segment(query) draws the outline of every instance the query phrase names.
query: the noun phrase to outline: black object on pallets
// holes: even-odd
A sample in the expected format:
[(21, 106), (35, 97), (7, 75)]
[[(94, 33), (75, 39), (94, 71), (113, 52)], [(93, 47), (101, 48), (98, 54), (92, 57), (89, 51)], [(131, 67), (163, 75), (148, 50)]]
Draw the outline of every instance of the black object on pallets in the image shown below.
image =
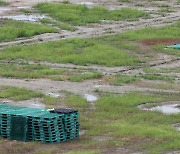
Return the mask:
[(53, 143), (65, 141), (71, 139), (73, 139), (79, 136), (79, 126), (80, 126), (78, 118), (79, 112), (75, 110), (65, 109), (59, 109), (49, 112), (48, 110), (44, 109), (39, 109), (22, 107), (5, 105), (0, 104), (0, 136), (6, 138), (15, 140), (28, 141), (40, 141), (46, 143)]

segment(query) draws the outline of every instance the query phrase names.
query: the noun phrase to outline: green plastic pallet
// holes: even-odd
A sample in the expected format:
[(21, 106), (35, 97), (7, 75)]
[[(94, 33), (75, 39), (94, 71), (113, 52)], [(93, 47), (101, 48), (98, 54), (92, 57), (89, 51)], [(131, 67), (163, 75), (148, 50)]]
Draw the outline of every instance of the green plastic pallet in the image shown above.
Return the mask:
[(53, 143), (60, 142), (75, 138), (79, 136), (79, 129), (80, 125), (78, 119), (79, 112), (78, 114), (78, 112), (70, 114), (64, 114), (50, 113), (48, 110), (44, 109), (31, 108), (15, 106), (0, 104), (0, 135), (1, 137), (23, 141), (40, 141), (44, 143)]
[(165, 47), (168, 48), (179, 49), (180, 51), (180, 44), (176, 44), (174, 45), (169, 46)]

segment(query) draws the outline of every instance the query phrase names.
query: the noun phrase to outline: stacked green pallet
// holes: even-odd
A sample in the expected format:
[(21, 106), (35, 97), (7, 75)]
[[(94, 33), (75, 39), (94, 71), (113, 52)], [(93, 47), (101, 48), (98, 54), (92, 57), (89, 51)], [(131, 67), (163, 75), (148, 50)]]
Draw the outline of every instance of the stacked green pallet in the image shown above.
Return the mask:
[(47, 113), (49, 114), (45, 114), (37, 116), (32, 117), (33, 135), (33, 140), (38, 141), (49, 143), (51, 143), (65, 141), (65, 134), (62, 120), (63, 116), (64, 115), (55, 114)]
[(74, 110), (70, 110), (72, 111), (67, 113), (66, 112), (62, 112), (60, 113), (56, 112), (52, 113), (45, 109), (39, 109), (23, 107), (4, 105), (0, 104), (0, 136), (6, 138), (19, 140), (26, 141), (40, 141), (46, 143), (52, 143), (65, 141), (79, 136), (79, 127), (80, 125), (78, 119), (78, 114), (80, 114), (76, 111), (72, 112)]
[(167, 46), (166, 48), (179, 49), (180, 51), (180, 44), (173, 44), (175, 45)]
[(79, 136), (79, 127), (80, 125), (78, 119), (78, 112), (70, 114), (68, 114), (64, 115), (64, 122), (66, 137), (67, 141), (69, 139), (72, 139)]
[(68, 109), (57, 109), (53, 111), (50, 111), (53, 113), (64, 114), (63, 119), (64, 128), (66, 139), (67, 140), (73, 139), (74, 138), (79, 137), (80, 129), (80, 123), (78, 119), (79, 113), (79, 112), (74, 110)]
[(16, 110), (24, 108), (22, 107), (13, 106), (13, 107), (5, 105), (0, 105), (0, 135), (5, 138), (10, 138), (10, 134), (11, 122), (11, 115), (9, 115), (9, 112), (15, 111)]
[[(11, 116), (18, 117), (18, 116), (22, 117), (27, 118), (27, 120), (26, 125), (28, 126), (24, 126), (27, 128), (26, 132), (27, 133), (23, 135), (26, 136), (26, 139), (22, 139), (25, 141), (37, 141), (34, 138), (34, 134), (33, 125), (32, 116), (36, 116), (49, 113), (48, 111), (43, 109), (29, 108), (22, 108), (24, 109), (17, 110), (12, 112), (11, 110), (10, 114), (11, 112)], [(14, 131), (13, 129), (12, 132)]]

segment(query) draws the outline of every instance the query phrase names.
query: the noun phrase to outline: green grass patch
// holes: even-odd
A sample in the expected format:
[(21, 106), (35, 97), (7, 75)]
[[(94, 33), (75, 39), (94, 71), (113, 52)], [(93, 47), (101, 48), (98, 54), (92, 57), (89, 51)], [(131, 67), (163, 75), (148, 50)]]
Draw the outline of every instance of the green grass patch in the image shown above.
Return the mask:
[(170, 26), (168, 26), (161, 28), (154, 28), (150, 27), (143, 29), (134, 31), (130, 31), (123, 34), (118, 34), (118, 36), (119, 38), (128, 40), (135, 41), (147, 39), (171, 39), (180, 38), (180, 21), (177, 22), (177, 23)]
[(26, 37), (30, 37), (36, 35), (38, 35), (44, 33), (54, 33), (58, 31), (55, 28), (48, 26), (40, 24), (29, 23), (25, 22), (9, 20), (6, 20), (0, 23), (0, 42), (8, 41), (12, 41), (18, 38)]
[(23, 78), (47, 78), (53, 75), (60, 75), (64, 73), (65, 72), (67, 72), (67, 70), (63, 69), (52, 69), (46, 66), (38, 65), (15, 65), (11, 64), (13, 65), (1, 65), (0, 68), (0, 76), (5, 77)]
[(59, 27), (59, 28), (64, 30), (73, 31), (77, 30), (77, 28), (73, 26), (71, 26), (71, 25), (67, 23), (63, 23), (59, 21), (53, 20), (48, 18), (45, 18), (40, 20), (41, 22), (42, 23), (47, 24), (51, 24), (51, 25)]
[(84, 70), (70, 71), (66, 69), (54, 69), (47, 66), (39, 65), (30, 65), (26, 64), (22, 65), (17, 65), (10, 64), (6, 65), (0, 65), (0, 76), (10, 78), (21, 78), (19, 79), (28, 78), (36, 79), (39, 78), (46, 78), (56, 80), (67, 80), (73, 82), (81, 82), (88, 79), (100, 78), (102, 75), (101, 73), (93, 71), (93, 70), (89, 72), (84, 72)]
[(3, 0), (0, 0), (0, 6), (8, 5), (8, 3)]
[(112, 85), (114, 85), (119, 86), (123, 84), (130, 83), (140, 80), (140, 78), (135, 76), (130, 76), (118, 74), (116, 75), (115, 76), (115, 80), (110, 83)]
[(90, 79), (98, 78), (102, 77), (102, 74), (98, 72), (94, 72), (96, 73), (86, 73), (79, 75), (74, 75), (69, 77), (68, 80), (74, 82), (81, 82), (85, 80)]
[(42, 103), (49, 105), (56, 105), (58, 100), (56, 100), (58, 99), (50, 96), (44, 96), (41, 100)]
[(65, 100), (66, 105), (68, 105), (68, 107), (75, 108), (82, 111), (83, 109), (88, 107), (89, 106), (89, 102), (84, 98), (81, 97), (81, 96), (73, 94), (70, 94)]
[(24, 88), (20, 88), (7, 86), (4, 86), (0, 88), (0, 98), (6, 98), (17, 101), (23, 100), (27, 100), (31, 98), (36, 98), (45, 96), (42, 93), (34, 92), (30, 90), (28, 90)]
[(66, 4), (58, 3), (40, 3), (35, 6), (40, 12), (45, 13), (46, 13), (57, 20), (61, 21), (62, 22), (69, 23), (73, 25), (85, 25), (91, 23), (96, 23), (100, 21), (101, 20), (117, 20), (132, 19), (136, 19), (142, 17), (148, 17), (149, 15), (143, 11), (138, 10), (136, 9), (128, 8), (124, 8), (120, 10), (108, 10), (102, 7), (97, 6), (92, 8), (88, 8), (87, 6), (83, 5)]
[(0, 54), (0, 59), (21, 59), (30, 60), (45, 61), (61, 63), (71, 63), (79, 65), (86, 65), (93, 64), (111, 66), (134, 66), (138, 65), (142, 61), (137, 58), (131, 53), (131, 54), (126, 51), (127, 50), (120, 49), (116, 46), (108, 44), (105, 44), (99, 40), (95, 39), (80, 39), (76, 38), (78, 39), (63, 40), (59, 41), (55, 41), (46, 43), (23, 46), (16, 46), (4, 49)]
[(142, 75), (142, 78), (149, 80), (158, 80), (167, 81), (171, 82), (175, 80), (175, 77), (162, 75), (158, 74), (144, 74), (146, 75)]

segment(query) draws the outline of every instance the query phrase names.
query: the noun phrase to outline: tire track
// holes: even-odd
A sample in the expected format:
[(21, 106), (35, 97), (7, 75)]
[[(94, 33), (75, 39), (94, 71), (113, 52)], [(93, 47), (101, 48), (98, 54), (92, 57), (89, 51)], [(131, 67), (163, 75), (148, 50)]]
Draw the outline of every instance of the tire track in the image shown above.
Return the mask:
[(180, 19), (180, 11), (178, 12), (176, 12), (170, 15), (165, 17), (161, 17), (150, 19), (140, 19), (139, 21), (131, 22), (122, 22), (122, 21), (118, 23), (107, 25), (101, 25), (96, 27), (96, 25), (94, 28), (80, 27), (80, 29), (74, 32), (70, 32), (66, 31), (62, 33), (59, 34), (55, 33), (48, 33), (36, 36), (33, 37), (28, 39), (18, 40), (10, 42), (0, 43), (0, 49), (4, 48), (8, 46), (20, 45), (36, 43), (40, 43), (45, 42), (59, 40), (63, 39), (78, 38), (83, 38), (108, 35), (112, 35), (115, 33), (111, 34), (108, 34), (107, 31), (111, 30), (115, 32), (116, 33), (121, 33), (125, 32), (129, 30), (136, 30), (151, 26), (152, 27), (161, 27), (165, 26), (170, 25)]

